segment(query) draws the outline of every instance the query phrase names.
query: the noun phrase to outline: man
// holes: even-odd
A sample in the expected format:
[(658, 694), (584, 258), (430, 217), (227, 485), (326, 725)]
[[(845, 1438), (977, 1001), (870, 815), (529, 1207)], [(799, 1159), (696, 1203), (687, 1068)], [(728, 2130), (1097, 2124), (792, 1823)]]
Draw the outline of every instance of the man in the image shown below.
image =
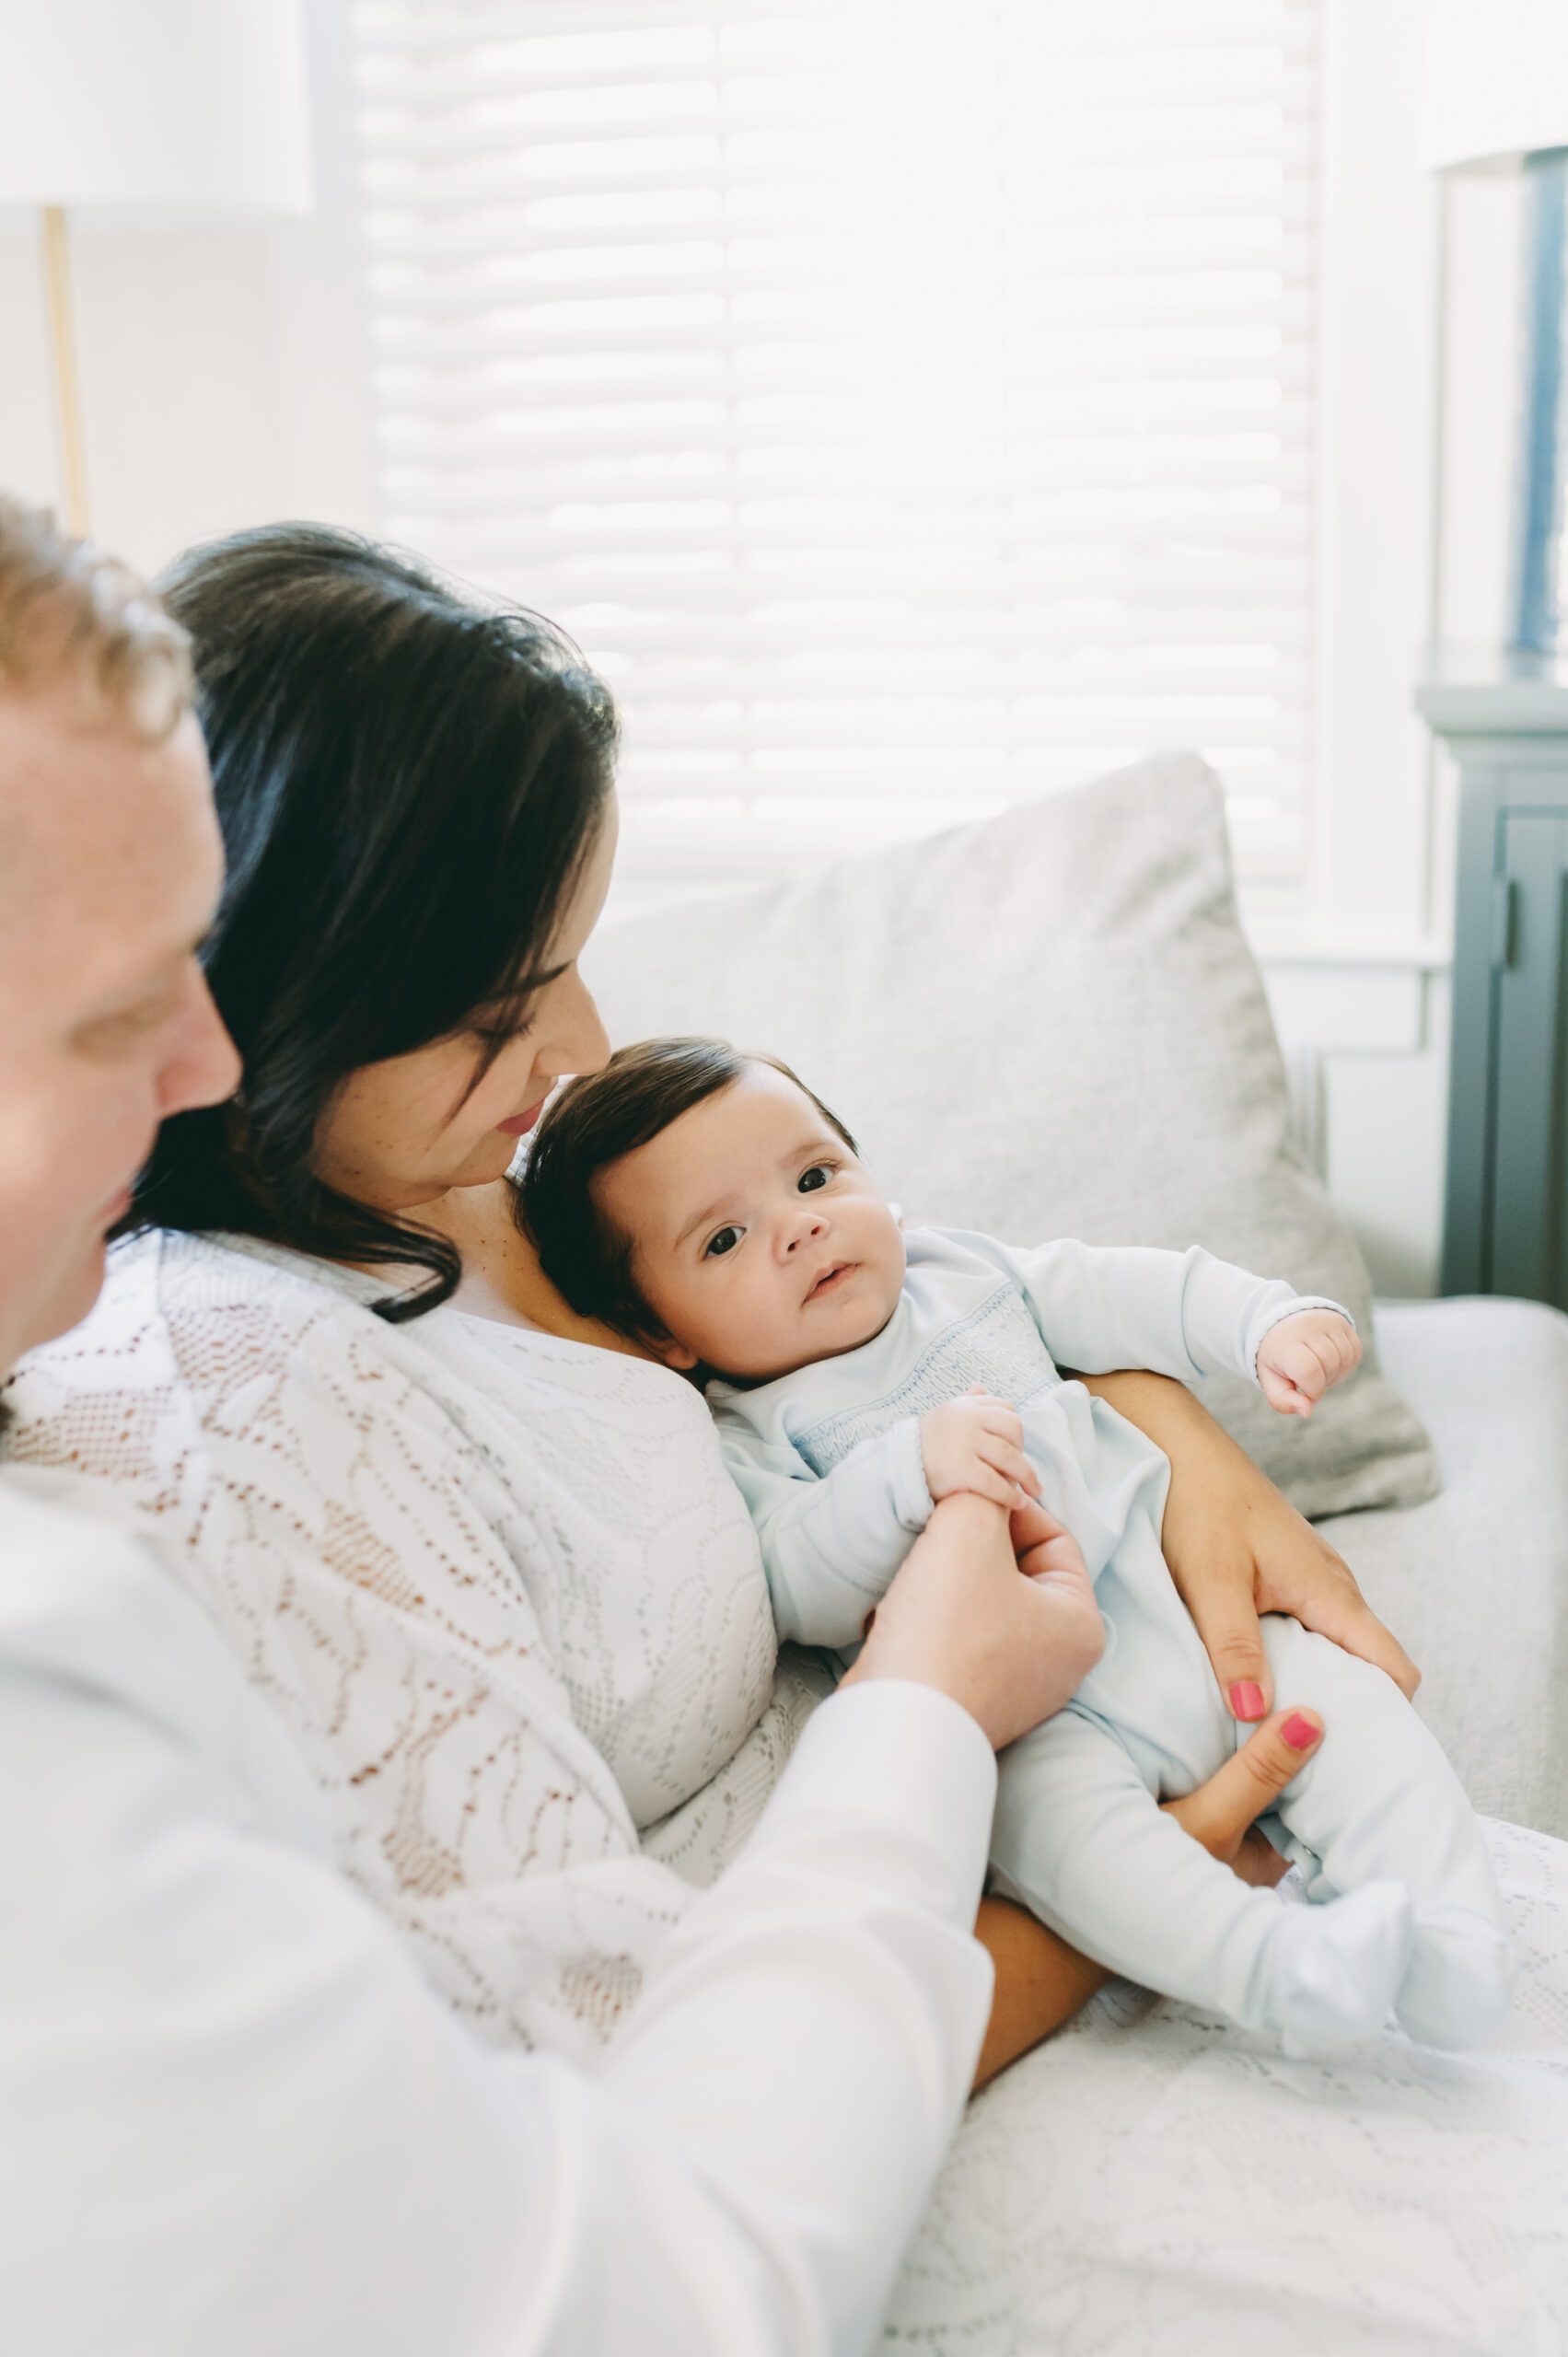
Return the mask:
[[(0, 1475), (0, 2336), (8, 2357), (182, 2357), (611, 2352), (681, 2357), (865, 2348), (960, 2109), (988, 2015), (990, 1970), (971, 1936), (995, 1783), (992, 1752), (1059, 1702), (999, 1511), (974, 1498), (947, 1501), (882, 1606), (854, 1688), (823, 1705), (741, 1860), (685, 1917), (626, 2032), (594, 2081), (547, 2057), (505, 2056), (473, 2043), (429, 1991), (390, 1932), (340, 1875), (306, 1770), (199, 1609), (157, 1562), (155, 1538), (59, 1477), (14, 1467)], [(0, 501), (0, 1367), (83, 1317), (100, 1284), (105, 1240), (164, 1116), (227, 1097), (238, 1072), (196, 959), (222, 874), (182, 640), (133, 578), (13, 503)], [(1225, 1788), (1237, 1830), (1301, 1762), (1256, 1740)]]
[(101, 1282), (104, 1228), (129, 1206), (126, 1191), (164, 1115), (225, 1097), (238, 1083), (238, 1062), (208, 995), (196, 954), (222, 880), (222, 853), (180, 636), (118, 570), (54, 546), (42, 525), (14, 509), (0, 511), (0, 998), (3, 1008), (4, 1131), (0, 1132), (0, 1363), (8, 1365), (30, 1343), (73, 1326), (92, 1305)]

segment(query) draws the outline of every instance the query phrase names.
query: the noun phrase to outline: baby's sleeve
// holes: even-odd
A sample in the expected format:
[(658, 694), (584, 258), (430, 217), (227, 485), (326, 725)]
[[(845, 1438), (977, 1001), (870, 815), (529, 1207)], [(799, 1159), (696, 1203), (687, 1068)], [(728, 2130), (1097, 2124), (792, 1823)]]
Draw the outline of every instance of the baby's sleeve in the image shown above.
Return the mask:
[(922, 1462), (918, 1418), (911, 1416), (854, 1449), (825, 1476), (819, 1477), (781, 1430), (764, 1432), (734, 1406), (714, 1405), (723, 1453), (756, 1527), (780, 1639), (836, 1648), (859, 1642), (865, 1621), (934, 1509)]
[(1270, 1326), (1308, 1308), (1327, 1309), (1353, 1321), (1342, 1306), (1325, 1297), (1301, 1296), (1285, 1282), (1262, 1279), (1195, 1247), (1181, 1253), (1147, 1248), (1096, 1248), (1068, 1239), (1009, 1254), (1047, 1347), (1058, 1364), (1089, 1375), (1138, 1366), (1188, 1382), (1228, 1373), (1255, 1381), (1257, 1351)]

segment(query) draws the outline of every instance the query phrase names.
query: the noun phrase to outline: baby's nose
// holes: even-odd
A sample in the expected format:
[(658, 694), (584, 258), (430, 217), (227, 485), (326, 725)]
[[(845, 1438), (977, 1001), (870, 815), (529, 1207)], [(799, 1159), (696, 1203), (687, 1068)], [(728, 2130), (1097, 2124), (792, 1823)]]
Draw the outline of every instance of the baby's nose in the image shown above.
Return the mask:
[(785, 1238), (785, 1253), (792, 1253), (802, 1245), (823, 1232), (827, 1222), (819, 1214), (807, 1213), (797, 1215), (787, 1231)]

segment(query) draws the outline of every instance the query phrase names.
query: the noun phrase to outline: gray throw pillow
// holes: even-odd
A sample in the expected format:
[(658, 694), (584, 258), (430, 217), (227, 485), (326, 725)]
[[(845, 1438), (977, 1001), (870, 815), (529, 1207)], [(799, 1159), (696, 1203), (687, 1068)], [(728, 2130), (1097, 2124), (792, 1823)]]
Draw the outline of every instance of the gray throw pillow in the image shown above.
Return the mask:
[(1377, 1368), (1369, 1278), (1355, 1241), (1292, 1142), (1285, 1076), (1259, 971), (1238, 924), (1221, 791), (1196, 755), (1153, 758), (1085, 788), (1020, 807), (981, 824), (855, 859), (780, 885), (633, 915), (600, 931), (583, 963), (616, 1044), (661, 1032), (711, 1032), (784, 1056), (847, 1123), (880, 1183), (912, 1219), (981, 1229), (1018, 1244), (1068, 1235), (1092, 1242), (1206, 1248), (1232, 1262), (1343, 1302), (1357, 1319), (1366, 1353), (1361, 1369), (1307, 1421), (1275, 1417), (1252, 1385), (1227, 1377), (1200, 1387), (1206, 1404), (1307, 1515), (1421, 1501), (1439, 1486), (1425, 1432)]

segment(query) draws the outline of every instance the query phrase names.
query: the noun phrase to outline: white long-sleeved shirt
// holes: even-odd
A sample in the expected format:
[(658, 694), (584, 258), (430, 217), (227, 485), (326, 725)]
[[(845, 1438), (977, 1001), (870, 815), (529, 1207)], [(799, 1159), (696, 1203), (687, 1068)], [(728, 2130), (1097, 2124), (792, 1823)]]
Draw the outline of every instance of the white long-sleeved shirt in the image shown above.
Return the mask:
[(922, 1227), (908, 1233), (905, 1283), (890, 1320), (867, 1344), (751, 1388), (714, 1381), (707, 1391), (729, 1467), (758, 1529), (780, 1635), (811, 1645), (851, 1645), (934, 1508), (921, 1455), (920, 1417), (980, 1384), (1028, 1413), (1025, 1446), (1045, 1479), (1044, 1501), (1075, 1534), (1097, 1576), (1121, 1536), (1132, 1498), (1165, 1461), (1139, 1432), (1059, 1375), (1057, 1363), (1088, 1375), (1137, 1366), (1188, 1381), (1224, 1372), (1255, 1378), (1258, 1350), (1271, 1326), (1307, 1308), (1349, 1313), (1327, 1297), (1299, 1296), (1285, 1282), (1260, 1279), (1194, 1247), (1183, 1254), (1144, 1248), (1092, 1248), (1069, 1239), (1019, 1250), (979, 1234)]
[(971, 1928), (994, 1792), (994, 1762), (974, 1722), (933, 1690), (892, 1682), (853, 1689), (818, 1712), (741, 1858), (670, 1933), (626, 2023), (593, 2077), (557, 2058), (498, 2053), (463, 2028), (333, 1860), (333, 1825), (299, 1754), (208, 1620), (130, 1531), (64, 1505), (45, 1476), (0, 1477), (0, 2333), (9, 2357), (791, 2357), (865, 2348), (961, 2107), (986, 2014), (991, 1978)]

